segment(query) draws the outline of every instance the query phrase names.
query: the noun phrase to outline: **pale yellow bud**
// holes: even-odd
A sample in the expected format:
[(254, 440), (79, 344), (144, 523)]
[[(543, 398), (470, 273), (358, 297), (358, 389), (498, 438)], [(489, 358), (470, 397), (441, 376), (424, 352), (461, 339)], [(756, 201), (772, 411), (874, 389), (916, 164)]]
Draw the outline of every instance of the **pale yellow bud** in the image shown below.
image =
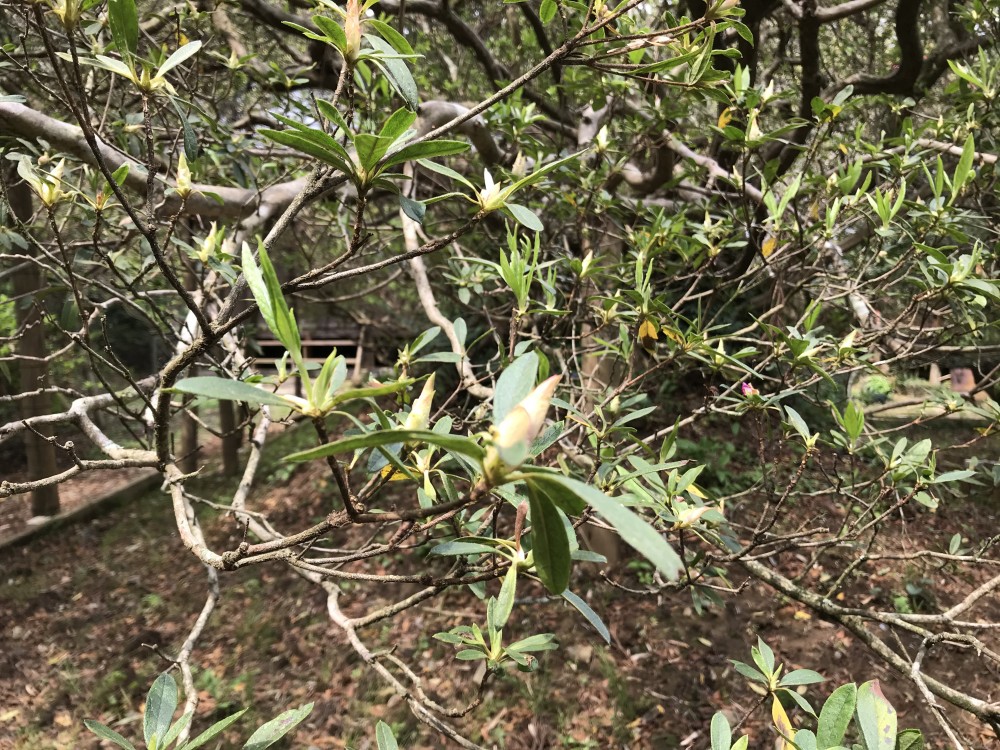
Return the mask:
[(689, 507), (679, 513), (675, 524), (675, 528), (689, 528), (695, 524), (707, 512), (712, 509), (710, 506), (704, 506), (700, 507)]
[(433, 399), (435, 392), (434, 388), (435, 374), (432, 374), (425, 382), (421, 394), (414, 403), (410, 413), (407, 417), (404, 424), (404, 429), (409, 430), (423, 430), (428, 429)]
[(489, 483), (494, 486), (501, 483), (508, 472), (518, 467), (527, 457), (531, 444), (542, 430), (550, 401), (562, 375), (554, 375), (539, 385), (509, 412), (499, 424), (492, 429), (493, 441), (487, 452), (484, 462), (484, 472)]
[(190, 195), (192, 191), (191, 172), (184, 152), (181, 151), (178, 161), (176, 183), (176, 192), (182, 197), (186, 197)]

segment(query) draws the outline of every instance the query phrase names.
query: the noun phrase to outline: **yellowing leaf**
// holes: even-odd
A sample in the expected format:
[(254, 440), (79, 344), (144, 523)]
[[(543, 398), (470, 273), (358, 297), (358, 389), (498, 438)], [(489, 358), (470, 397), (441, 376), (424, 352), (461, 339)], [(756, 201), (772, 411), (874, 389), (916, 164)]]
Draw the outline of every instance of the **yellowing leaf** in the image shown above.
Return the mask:
[(718, 121), (718, 127), (721, 129), (726, 127), (732, 119), (731, 109), (727, 107), (720, 114)]
[(667, 338), (673, 341), (678, 344), (683, 345), (684, 343), (684, 339), (682, 335), (677, 331), (666, 326), (665, 326), (660, 330)]
[(839, 143), (841, 144), (838, 144), (838, 148), (844, 155), (848, 155), (848, 150), (847, 146), (843, 143)]
[(405, 480), (409, 478), (406, 474), (400, 471), (391, 465), (387, 465), (380, 471), (382, 478), (388, 478), (388, 481), (396, 481)]
[(811, 614), (803, 610), (796, 610), (793, 616), (795, 620), (801, 620), (803, 621), (811, 619)]
[(792, 747), (790, 741), (794, 735), (794, 729), (779, 699), (774, 696), (772, 707), (772, 717), (774, 724), (782, 738), (777, 746), (777, 750), (785, 750)]
[(766, 258), (772, 254), (776, 248), (777, 244), (777, 239), (772, 236), (768, 236), (762, 244), (761, 252), (763, 257)]
[(638, 336), (640, 344), (647, 350), (651, 351), (655, 347), (655, 343), (658, 338), (658, 330), (656, 324), (645, 318), (639, 328)]

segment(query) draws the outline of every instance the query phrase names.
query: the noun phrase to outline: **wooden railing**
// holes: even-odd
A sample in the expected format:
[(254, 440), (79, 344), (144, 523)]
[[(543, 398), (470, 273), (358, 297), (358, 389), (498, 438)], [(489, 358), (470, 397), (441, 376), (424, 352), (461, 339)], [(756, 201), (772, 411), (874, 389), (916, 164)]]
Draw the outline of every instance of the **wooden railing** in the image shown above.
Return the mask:
[[(306, 364), (322, 364), (334, 348), (345, 357), (346, 364), (349, 369), (351, 379), (355, 382), (360, 382), (365, 365), (364, 328), (361, 328), (357, 338), (302, 338), (302, 346), (303, 358)], [(261, 338), (256, 341), (261, 353), (255, 360), (259, 368), (276, 368), (286, 350), (278, 340)]]

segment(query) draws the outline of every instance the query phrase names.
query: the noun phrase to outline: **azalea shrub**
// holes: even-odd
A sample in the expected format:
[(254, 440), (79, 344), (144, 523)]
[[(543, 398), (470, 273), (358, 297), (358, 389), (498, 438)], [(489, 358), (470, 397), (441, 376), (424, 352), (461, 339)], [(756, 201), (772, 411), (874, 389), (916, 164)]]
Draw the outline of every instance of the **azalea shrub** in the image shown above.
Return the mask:
[[(564, 669), (558, 640), (533, 616), (540, 601), (563, 604), (589, 639), (611, 642), (611, 630), (588, 594), (596, 585), (700, 612), (720, 612), (752, 582), (863, 645), (926, 705), (925, 728), (953, 742), (1000, 721), (988, 689), (997, 539), (962, 512), (942, 513), (949, 533), (935, 542), (908, 541), (907, 526), (948, 507), (967, 508), (970, 487), (995, 486), (997, 321), (996, 135), (1000, 6), (994, 0), (830, 3), (715, 0), (657, 4), (560, 1), (452, 4), (430, 0), (193, 3), (166, 7), (140, 0), (53, 0), (0, 5), (0, 145), (5, 153), (0, 204), (0, 291), (5, 398), (22, 411), (0, 428), (0, 442), (24, 441), (24, 476), (0, 483), (0, 497), (32, 492), (38, 516), (57, 510), (59, 484), (88, 471), (152, 467), (162, 474), (178, 538), (207, 571), (204, 609), (171, 658), (184, 683), (185, 713), (173, 724), (178, 692), (164, 678), (147, 708), (144, 740), (190, 747), (198, 653), (225, 575), (259, 565), (285, 565), (322, 592), (331, 627), (431, 736), (478, 748), (464, 721), (503, 674)], [(877, 680), (840, 686), (818, 707), (801, 693), (819, 673), (783, 669), (763, 642), (731, 670), (765, 693), (758, 705), (718, 714), (708, 729), (713, 750), (749, 746), (737, 728), (756, 721), (788, 748), (920, 748), (920, 733), (900, 729)], [(283, 457), (326, 477), (324, 515), (287, 529), (261, 509), (262, 453), (275, 424), (304, 424), (315, 444)], [(464, 596), (478, 616), (427, 637), (439, 654), (482, 667), (462, 672), (458, 706), (433, 696), (418, 656), (375, 645), (377, 629), (447, 596)], [(934, 612), (905, 611), (873, 596), (867, 579), (887, 568), (957, 569), (954, 594)], [(316, 325), (332, 315), (363, 325), (380, 357), (370, 373), (344, 347), (313, 357)], [(200, 497), (199, 431), (215, 430), (239, 487), (228, 497)], [(931, 389), (916, 399), (893, 392), (894, 373), (922, 374), (938, 366), (977, 368), (969, 390)], [(154, 346), (142, 366), (116, 353), (112, 309), (140, 322)], [(205, 537), (199, 520), (221, 506), (239, 544)], [(936, 671), (962, 651), (969, 682), (959, 685)], [(53, 382), (55, 362), (72, 354), (82, 363), (64, 382)], [(258, 340), (281, 350), (266, 362)]]

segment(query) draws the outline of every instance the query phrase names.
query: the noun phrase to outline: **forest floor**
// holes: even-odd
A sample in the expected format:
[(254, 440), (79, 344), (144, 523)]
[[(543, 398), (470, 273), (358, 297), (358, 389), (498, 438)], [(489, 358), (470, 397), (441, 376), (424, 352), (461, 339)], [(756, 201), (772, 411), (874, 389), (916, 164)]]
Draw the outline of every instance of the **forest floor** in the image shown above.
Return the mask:
[[(491, 680), (481, 705), (456, 724), (467, 736), (489, 747), (529, 750), (548, 748), (707, 748), (710, 716), (721, 707), (738, 716), (761, 701), (733, 668), (730, 659), (746, 661), (759, 636), (771, 645), (786, 668), (815, 668), (832, 681), (809, 689), (814, 706), (840, 682), (878, 679), (900, 714), (900, 726), (919, 726), (940, 737), (913, 684), (884, 667), (842, 628), (818, 618), (760, 585), (749, 584), (720, 607), (697, 613), (688, 594), (637, 596), (605, 584), (595, 565), (577, 565), (571, 587), (582, 594), (608, 625), (612, 640), (608, 646), (575, 611), (530, 585), (520, 588), (508, 638), (540, 632), (555, 632), (562, 648), (541, 655), (541, 668), (532, 675), (511, 671)], [(0, 749), (37, 750), (102, 747), (81, 725), (84, 718), (100, 719), (127, 736), (141, 735), (141, 705), (149, 685), (165, 664), (161, 653), (175, 653), (200, 610), (206, 590), (206, 573), (178, 540), (168, 499), (158, 489), (102, 515), (0, 551)], [(221, 575), (222, 598), (193, 656), (201, 702), (195, 732), (242, 706), (253, 706), (240, 724), (246, 731), (288, 707), (315, 701), (314, 711), (284, 747), (373, 749), (374, 724), (380, 717), (395, 727), (401, 747), (413, 749), (449, 746), (420, 725), (357, 656), (328, 618), (323, 594), (275, 562)], [(390, 647), (416, 667), (429, 693), (447, 705), (465, 706), (474, 696), (479, 662), (455, 661), (453, 648), (431, 638), (432, 634), (484, 619), (482, 604), (465, 590), (453, 591), (362, 634), (371, 648)], [(334, 491), (317, 465), (280, 464), (278, 457), (312, 442), (308, 430), (289, 430), (268, 444), (261, 476), (271, 477), (252, 500), (280, 528), (298, 528), (324, 517)], [(943, 610), (977, 582), (958, 570), (910, 564), (903, 568), (888, 566), (857, 582), (852, 597), (885, 608), (910, 604)], [(918, 510), (897, 537), (881, 543), (947, 549), (951, 530), (961, 526), (972, 539), (994, 535), (1000, 510), (990, 493), (978, 499), (955, 499), (933, 513)], [(940, 679), (997, 699), (998, 676), (970, 655), (925, 664)], [(354, 617), (405, 595), (407, 589), (346, 585), (340, 603)], [(213, 549), (232, 549), (242, 541), (234, 521), (222, 512), (198, 509)], [(190, 489), (208, 500), (227, 498), (236, 482), (210, 473)], [(723, 463), (715, 436), (702, 447), (716, 455), (716, 480), (741, 471), (738, 449)], [(607, 572), (624, 585), (641, 587), (649, 568), (632, 562)], [(772, 746), (765, 709), (747, 722), (755, 747)], [(975, 747), (997, 747), (998, 739), (989, 729), (974, 727)], [(978, 614), (1000, 620), (1000, 607), (995, 600)], [(371, 561), (369, 573), (385, 570)]]

